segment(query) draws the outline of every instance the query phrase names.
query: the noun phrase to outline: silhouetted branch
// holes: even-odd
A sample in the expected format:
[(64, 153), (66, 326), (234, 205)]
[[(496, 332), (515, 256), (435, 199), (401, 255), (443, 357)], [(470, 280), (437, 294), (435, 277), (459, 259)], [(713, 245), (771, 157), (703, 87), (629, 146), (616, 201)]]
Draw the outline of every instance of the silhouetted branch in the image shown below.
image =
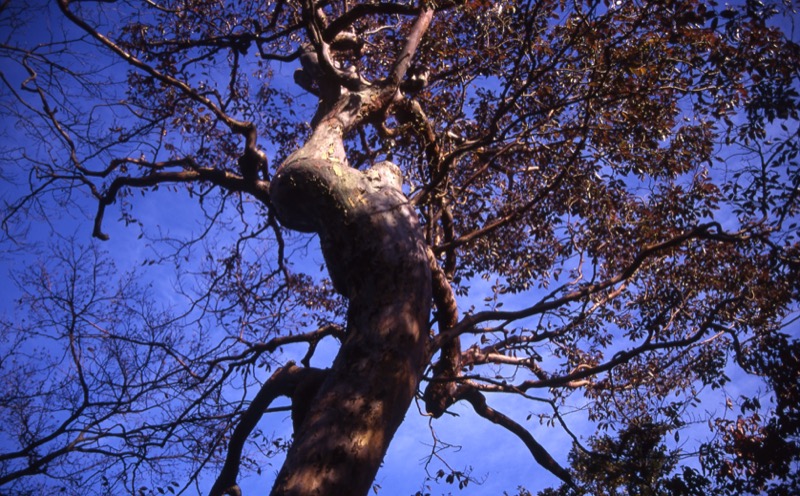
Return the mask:
[(488, 406), (484, 395), (468, 385), (459, 387), (459, 394), (458, 398), (468, 401), (479, 415), (505, 428), (522, 440), (533, 456), (536, 462), (572, 487), (575, 487), (569, 472), (558, 464), (541, 444), (536, 441), (530, 432), (510, 418)]
[(298, 385), (309, 376), (318, 375), (323, 372), (319, 369), (297, 367), (292, 361), (285, 366), (280, 368), (263, 385), (253, 400), (242, 415), (231, 436), (228, 446), (228, 451), (224, 465), (210, 492), (210, 496), (220, 496), (224, 495), (237, 496), (241, 495), (237, 480), (243, 447), (245, 442), (273, 400), (280, 396), (292, 396)]
[(106, 240), (110, 238), (102, 230), (102, 223), (106, 206), (114, 202), (120, 190), (125, 187), (144, 188), (166, 183), (183, 183), (199, 181), (206, 181), (232, 192), (248, 192), (269, 206), (268, 182), (256, 180), (247, 181), (240, 176), (227, 171), (213, 168), (197, 167), (192, 159), (186, 159), (186, 164), (190, 164), (188, 169), (180, 171), (168, 171), (154, 172), (146, 176), (133, 177), (127, 176), (115, 178), (98, 203), (98, 210), (95, 218), (93, 234), (97, 239)]

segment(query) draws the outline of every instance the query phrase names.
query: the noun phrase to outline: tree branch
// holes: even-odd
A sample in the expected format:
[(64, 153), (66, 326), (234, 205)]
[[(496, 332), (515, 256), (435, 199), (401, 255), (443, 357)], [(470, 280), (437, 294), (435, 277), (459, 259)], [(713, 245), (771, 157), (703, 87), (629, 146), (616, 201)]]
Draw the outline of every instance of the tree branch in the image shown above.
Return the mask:
[(323, 37), (327, 42), (331, 42), (336, 36), (351, 26), (361, 18), (371, 15), (400, 15), (411, 16), (417, 14), (418, 10), (413, 6), (387, 2), (381, 2), (377, 3), (361, 3), (356, 5), (330, 23), (323, 32)]
[(289, 362), (287, 365), (278, 369), (262, 387), (241, 417), (232, 434), (228, 446), (228, 451), (224, 465), (210, 492), (210, 496), (241, 496), (241, 491), (236, 481), (238, 476), (242, 452), (245, 442), (270, 404), (279, 396), (292, 396), (299, 384), (312, 376), (316, 376), (325, 372), (319, 369), (297, 367), (293, 362)]
[[(134, 177), (128, 176), (116, 177), (104, 194), (100, 197), (94, 223), (93, 236), (102, 240), (108, 240), (109, 236), (101, 230), (106, 206), (114, 202), (120, 190), (125, 187), (143, 188), (165, 183), (183, 183), (197, 181), (208, 181), (229, 191), (236, 192), (246, 192), (252, 194), (266, 205), (270, 205), (269, 196), (269, 183), (261, 180), (246, 180), (240, 176), (227, 171), (213, 168), (198, 167), (192, 158), (187, 158), (180, 161), (170, 161), (168, 165), (185, 165), (187, 169), (179, 171), (171, 171), (155, 172), (145, 176)], [(151, 167), (161, 167), (162, 164), (151, 164)]]
[(131, 54), (93, 28), (69, 9), (70, 0), (58, 0), (59, 7), (63, 14), (71, 21), (128, 63), (169, 86), (176, 88), (193, 100), (206, 107), (235, 132), (245, 135), (249, 123), (237, 120), (232, 118), (210, 100), (189, 86), (187, 83), (161, 72)]
[(216, 105), (209, 99), (183, 81), (157, 70), (133, 55), (93, 28), (69, 9), (70, 0), (58, 0), (59, 7), (63, 14), (71, 21), (132, 66), (150, 75), (165, 84), (176, 89), (184, 94), (190, 99), (209, 109), (213, 114), (229, 127), (230, 131), (245, 137), (245, 150), (240, 160), (240, 164), (245, 179), (255, 182), (255, 173), (266, 168), (266, 158), (257, 146), (257, 131), (255, 125), (251, 122), (237, 120), (228, 115), (223, 109)]
[(513, 388), (520, 391), (526, 391), (533, 388), (569, 387), (587, 378), (612, 369), (617, 366), (629, 362), (632, 358), (646, 352), (664, 349), (679, 348), (692, 345), (698, 341), (705, 335), (709, 328), (713, 327), (715, 318), (726, 305), (736, 302), (739, 298), (730, 298), (718, 302), (706, 317), (702, 325), (691, 335), (683, 339), (660, 342), (652, 342), (652, 331), (642, 344), (626, 351), (617, 352), (609, 361), (596, 366), (579, 365), (567, 375), (531, 381), (526, 381)]
[(569, 472), (558, 464), (541, 444), (536, 441), (530, 432), (510, 418), (488, 406), (484, 395), (469, 385), (459, 387), (459, 400), (465, 400), (469, 402), (480, 416), (492, 422), (505, 428), (521, 439), (533, 456), (536, 462), (570, 486), (575, 487)]
[[(455, 400), (456, 386), (456, 379), (461, 373), (461, 346), (460, 339), (457, 335), (442, 343), (440, 359), (433, 367), (433, 377), (424, 393), (426, 411), (436, 418), (440, 417)], [(428, 257), (432, 278), (432, 295), (435, 303), (440, 332), (452, 328), (458, 321), (458, 309), (454, 294), (444, 272), (438, 263), (432, 250), (428, 246)], [(433, 354), (436, 349), (431, 349), (428, 353)]]
[(393, 88), (397, 88), (405, 75), (411, 63), (413, 56), (417, 49), (421, 40), (428, 28), (433, 17), (434, 9), (429, 6), (425, 6), (417, 18), (407, 38), (406, 43), (395, 61), (388, 79), (389, 86)]
[(451, 334), (460, 334), (471, 331), (478, 323), (489, 321), (513, 321), (539, 314), (554, 309), (571, 302), (577, 301), (607, 289), (632, 277), (636, 272), (648, 259), (657, 254), (679, 246), (691, 239), (719, 236), (708, 231), (716, 226), (712, 223), (703, 224), (665, 241), (646, 246), (638, 253), (627, 267), (618, 274), (601, 282), (586, 284), (575, 290), (553, 300), (544, 299), (532, 306), (516, 311), (489, 311), (477, 313), (464, 319), (450, 330), (435, 337), (433, 341), (444, 341), (451, 338)]

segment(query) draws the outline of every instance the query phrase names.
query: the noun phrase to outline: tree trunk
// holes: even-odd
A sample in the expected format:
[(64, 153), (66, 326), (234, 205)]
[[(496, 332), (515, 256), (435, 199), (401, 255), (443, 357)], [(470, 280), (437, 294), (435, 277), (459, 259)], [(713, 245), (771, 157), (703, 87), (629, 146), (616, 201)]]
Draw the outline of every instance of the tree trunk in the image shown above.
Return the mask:
[(330, 275), (336, 289), (349, 298), (348, 320), (345, 340), (327, 378), (322, 384), (304, 417), (273, 488), (271, 495), (352, 495), (367, 494), (388, 447), (415, 394), (424, 368), (431, 295), (431, 284), (425, 244), (415, 211), (402, 192), (399, 168), (388, 162), (382, 162), (363, 172), (348, 166), (341, 137), (361, 105), (361, 97), (353, 94), (321, 120), (308, 142), (281, 165), (271, 184), (270, 197), (282, 224), (291, 229), (318, 233)]

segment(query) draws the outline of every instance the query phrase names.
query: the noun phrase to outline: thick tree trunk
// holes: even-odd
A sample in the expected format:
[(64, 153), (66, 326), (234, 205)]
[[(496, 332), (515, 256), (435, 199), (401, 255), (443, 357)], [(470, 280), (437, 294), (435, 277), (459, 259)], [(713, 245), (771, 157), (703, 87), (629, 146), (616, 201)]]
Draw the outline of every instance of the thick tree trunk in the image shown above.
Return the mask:
[(401, 179), (398, 167), (384, 161), (364, 172), (348, 167), (342, 144), (342, 134), (347, 126), (347, 112), (353, 108), (352, 100), (349, 105), (331, 113), (319, 123), (308, 143), (285, 161), (272, 181), (270, 195), (281, 222), (289, 228), (319, 234), (323, 251), (334, 286), (349, 299), (347, 334), (327, 379), (323, 382), (301, 424), (271, 494), (276, 495), (352, 495), (367, 494), (392, 438), (403, 419), (417, 389), (424, 366), (431, 296), (430, 277), (425, 244), (415, 211), (401, 191)]

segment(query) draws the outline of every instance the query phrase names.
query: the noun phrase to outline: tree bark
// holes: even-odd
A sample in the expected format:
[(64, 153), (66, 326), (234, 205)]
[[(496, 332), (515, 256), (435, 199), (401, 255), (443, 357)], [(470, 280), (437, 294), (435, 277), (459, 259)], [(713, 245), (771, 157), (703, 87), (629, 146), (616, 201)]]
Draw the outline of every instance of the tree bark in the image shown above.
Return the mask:
[(271, 183), (270, 196), (280, 221), (288, 228), (318, 234), (331, 278), (337, 290), (349, 298), (348, 320), (345, 338), (328, 376), (321, 385), (298, 429), (272, 491), (272, 495), (320, 495), (367, 494), (388, 447), (416, 392), (426, 361), (426, 345), (431, 296), (431, 284), (425, 242), (415, 211), (402, 192), (400, 170), (390, 162), (380, 162), (364, 172), (348, 167), (342, 140), (344, 132), (362, 116), (372, 94), (350, 94), (343, 97), (317, 125), (309, 141), (282, 164)]

